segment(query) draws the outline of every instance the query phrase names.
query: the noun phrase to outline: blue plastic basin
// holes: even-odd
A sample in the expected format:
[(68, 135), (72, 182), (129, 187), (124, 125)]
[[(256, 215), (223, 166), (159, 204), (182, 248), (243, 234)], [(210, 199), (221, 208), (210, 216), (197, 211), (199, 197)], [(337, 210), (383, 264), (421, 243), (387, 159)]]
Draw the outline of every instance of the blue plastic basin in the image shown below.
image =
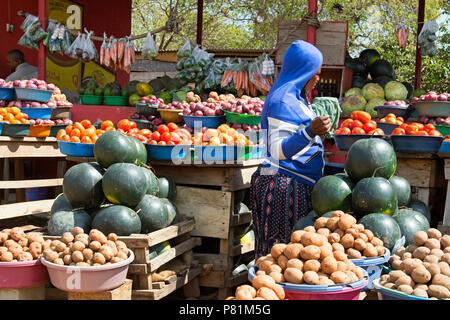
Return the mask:
[(15, 92), (14, 88), (10, 88), (0, 87), (0, 100), (12, 101), (15, 100)]
[(391, 135), (394, 129), (400, 126), (398, 124), (386, 123), (381, 122), (377, 122), (377, 128), (380, 128), (385, 134), (386, 135)]
[(94, 144), (80, 143), (69, 142), (63, 141), (58, 141), (58, 145), (60, 149), (60, 152), (67, 155), (79, 157), (94, 157)]
[(377, 106), (373, 108), (377, 111), (378, 117), (380, 119), (385, 117), (390, 113), (392, 113), (396, 115), (396, 117), (402, 117), (405, 121), (409, 118), (410, 118), (412, 114), (415, 110), (415, 108), (413, 105), (405, 106), (398, 106), (385, 105), (381, 106)]
[(20, 109), (22, 113), (26, 113), (27, 114), (29, 119), (50, 119), (52, 112), (55, 108), (47, 107), (41, 108), (43, 107), (21, 107)]
[(194, 124), (195, 125), (200, 128), (205, 127), (212, 128), (216, 128), (222, 124), (226, 122), (226, 118), (223, 114), (223, 116), (196, 116), (184, 115), (180, 113), (183, 117), (185, 124), (190, 127), (194, 128)]
[(390, 256), (390, 252), (388, 248), (385, 248), (386, 251), (384, 255), (378, 257), (359, 259), (350, 259), (355, 265), (362, 268), (367, 271), (369, 277), (369, 281), (366, 287), (363, 288), (363, 290), (373, 289), (373, 285), (372, 283), (375, 279), (379, 279), (381, 275), (382, 269), (382, 265), (389, 260)]
[(27, 101), (34, 101), (46, 103), (49, 101), (54, 91), (50, 90), (46, 90), (27, 88), (14, 87), (16, 96), (18, 100)]
[(170, 160), (174, 161), (183, 160), (190, 158), (191, 145), (155, 145), (144, 143), (147, 150), (148, 158), (155, 160)]
[(391, 135), (391, 141), (395, 151), (397, 152), (414, 153), (438, 153), (443, 140), (443, 137), (433, 136), (406, 135), (405, 135)]
[(439, 150), (439, 152), (448, 153), (450, 153), (450, 142), (448, 141), (443, 141)]
[(337, 148), (342, 151), (348, 151), (353, 143), (361, 139), (378, 138), (385, 139), (388, 143), (389, 141), (389, 136), (385, 135), (379, 135), (357, 134), (347, 134), (349, 135), (341, 134), (335, 134), (334, 137), (336, 144)]
[(374, 289), (378, 292), (381, 297), (380, 301), (381, 300), (431, 300), (426, 298), (413, 295), (409, 295), (405, 293), (396, 290), (390, 289), (387, 288), (381, 285), (380, 284), (380, 279), (377, 279), (373, 281), (373, 285)]

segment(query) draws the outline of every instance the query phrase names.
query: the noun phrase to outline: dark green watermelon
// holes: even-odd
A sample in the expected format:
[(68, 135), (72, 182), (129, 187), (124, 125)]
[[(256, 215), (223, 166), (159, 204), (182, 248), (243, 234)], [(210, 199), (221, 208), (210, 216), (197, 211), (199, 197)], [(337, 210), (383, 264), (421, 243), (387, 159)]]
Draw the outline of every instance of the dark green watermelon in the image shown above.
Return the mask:
[(359, 76), (356, 75), (352, 77), (352, 83), (351, 87), (354, 88), (361, 88), (367, 83), (366, 78)]
[(353, 190), (352, 197), (352, 207), (354, 212), (358, 218), (371, 213), (381, 213), (391, 215), (396, 211), (398, 202), (396, 193), (387, 179), (379, 177), (375, 177), (373, 178), (364, 178), (358, 182)]
[(73, 209), (68, 202), (64, 194), (62, 193), (56, 197), (56, 198), (51, 208), (50, 213), (53, 214), (54, 212), (61, 211), (69, 211), (73, 210)]
[(330, 211), (326, 213), (321, 216), (321, 217), (325, 217), (330, 218), (332, 217), (332, 213), (335, 211)]
[(235, 205), (234, 210), (234, 214), (241, 214), (250, 212), (250, 210), (247, 205), (242, 202), (237, 205)]
[(338, 173), (333, 175), (337, 177), (338, 177), (344, 181), (345, 182), (346, 182), (350, 189), (352, 189), (354, 188), (354, 184), (351, 180), (347, 174), (347, 173), (343, 172), (345, 173)]
[(61, 236), (65, 232), (71, 232), (74, 227), (81, 227), (85, 233), (89, 233), (91, 226), (91, 217), (86, 211), (82, 210), (74, 210), (70, 211), (57, 211), (53, 213), (47, 225), (48, 231), (48, 235), (53, 236)]
[(303, 230), (305, 227), (309, 226), (313, 226), (315, 221), (319, 216), (313, 209), (311, 212), (309, 212), (307, 216), (302, 217), (294, 224), (293, 231), (299, 230)]
[(416, 215), (410, 214), (397, 214), (392, 217), (396, 220), (400, 228), (401, 233), (405, 238), (405, 246), (409, 245), (414, 243), (413, 239), (415, 234), (419, 231), (427, 231), (423, 229), (423, 225), (417, 217)]
[(82, 163), (74, 166), (69, 169), (64, 176), (63, 183), (63, 192), (68, 202), (72, 208), (77, 209), (82, 208), (86, 210), (89, 210), (97, 208), (105, 201), (105, 196), (102, 189), (102, 180), (104, 172), (104, 169), (94, 162)]
[(395, 244), (401, 237), (401, 230), (395, 219), (391, 216), (379, 213), (372, 213), (362, 217), (358, 223), (363, 224), (365, 228), (371, 231), (374, 235), (382, 240), (385, 247), (392, 251)]
[(368, 138), (359, 140), (353, 143), (348, 152), (345, 164), (345, 171), (353, 182), (355, 183), (364, 178), (373, 176), (378, 177), (382, 177), (389, 180), (395, 172), (397, 167), (397, 160), (395, 152), (392, 146), (384, 140), (379, 138)]
[(429, 210), (426, 204), (423, 202), (419, 200), (415, 199), (411, 199), (407, 207), (412, 209), (413, 210), (422, 214), (426, 217), (429, 222), (431, 222), (431, 215)]
[(378, 84), (384, 89), (384, 88), (388, 82), (393, 81), (393, 78), (392, 78), (388, 76), (381, 76), (374, 79), (374, 82)]
[(395, 74), (395, 72), (391, 64), (386, 60), (382, 59), (378, 59), (369, 67), (370, 75), (372, 79), (375, 79), (381, 76), (386, 76), (394, 78)]
[(424, 215), (419, 212), (409, 209), (399, 209), (398, 212), (393, 216), (398, 215), (410, 215), (414, 217), (420, 224), (422, 228), (423, 231), (427, 231), (430, 227), (430, 225), (427, 219)]
[(246, 192), (246, 189), (242, 189), (234, 192), (234, 204), (236, 205), (244, 201), (245, 196)]
[(104, 234), (115, 233), (119, 236), (128, 236), (134, 233), (141, 233), (141, 221), (137, 213), (131, 209), (125, 206), (119, 205), (113, 205), (100, 209), (96, 214), (92, 221), (92, 228), (97, 229), (103, 232)]
[(312, 205), (314, 210), (319, 216), (327, 212), (335, 210), (341, 210), (345, 212), (349, 212), (351, 208), (352, 189), (349, 186), (344, 180), (339, 177), (332, 175), (322, 177), (315, 185), (312, 191)]
[(157, 195), (158, 197), (163, 198), (167, 198), (173, 201), (175, 200), (177, 192), (176, 189), (176, 185), (173, 179), (169, 177), (166, 177), (162, 176), (158, 178), (159, 187), (159, 191)]
[(147, 163), (147, 151), (143, 143), (138, 139), (130, 136), (131, 137), (128, 137), (134, 144), (137, 151), (136, 152), (136, 158), (137, 162), (135, 164), (139, 165), (143, 164), (146, 165)]
[(405, 82), (401, 82), (406, 88), (408, 92), (407, 99), (409, 99), (412, 95), (414, 91), (414, 87), (408, 82), (404, 81)]
[(396, 192), (398, 201), (398, 207), (407, 206), (410, 201), (411, 193), (411, 187), (409, 183), (405, 178), (399, 176), (393, 175), (389, 180), (389, 181)]
[(148, 185), (147, 194), (155, 196), (158, 194), (159, 190), (159, 184), (158, 179), (154, 173), (150, 170), (146, 168), (142, 167), (141, 168), (146, 176), (147, 181)]
[(135, 206), (142, 200), (148, 189), (148, 185), (147, 176), (142, 173), (142, 168), (130, 163), (115, 163), (107, 169), (103, 177), (102, 183), (103, 191), (106, 197), (111, 203), (129, 206)]
[(367, 66), (368, 66), (372, 65), (375, 61), (379, 60), (381, 57), (377, 50), (368, 48), (370, 49), (365, 49), (361, 52), (359, 56), (359, 60)]
[(169, 199), (165, 198), (160, 198), (162, 202), (166, 205), (168, 211), (169, 221), (169, 225), (179, 222), (180, 218), (180, 215), (178, 210), (174, 203), (172, 203)]
[(142, 225), (141, 229), (143, 233), (148, 233), (162, 229), (170, 225), (170, 219), (167, 206), (160, 198), (153, 196), (149, 195), (145, 195), (143, 198), (134, 209), (137, 213), (141, 221)]
[(137, 149), (135, 144), (125, 135), (119, 132), (115, 131), (108, 131), (101, 135), (94, 145), (94, 155), (96, 160), (102, 167), (107, 168), (111, 165), (115, 163), (135, 163), (137, 160)]

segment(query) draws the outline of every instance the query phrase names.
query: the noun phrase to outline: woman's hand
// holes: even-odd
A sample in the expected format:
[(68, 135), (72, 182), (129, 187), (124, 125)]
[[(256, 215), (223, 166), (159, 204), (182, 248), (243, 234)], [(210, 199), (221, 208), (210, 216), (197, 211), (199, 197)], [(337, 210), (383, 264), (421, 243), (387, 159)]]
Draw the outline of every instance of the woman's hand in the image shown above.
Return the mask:
[(329, 116), (319, 116), (312, 120), (312, 121), (308, 127), (309, 131), (314, 135), (323, 135), (329, 132), (331, 128), (332, 124)]

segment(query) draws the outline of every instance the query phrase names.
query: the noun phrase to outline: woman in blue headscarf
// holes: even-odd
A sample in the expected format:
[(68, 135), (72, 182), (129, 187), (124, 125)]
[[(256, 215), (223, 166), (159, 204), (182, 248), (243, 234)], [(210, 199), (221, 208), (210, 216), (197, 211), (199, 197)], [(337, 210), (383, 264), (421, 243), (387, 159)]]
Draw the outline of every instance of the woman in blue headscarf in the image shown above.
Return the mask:
[(291, 44), (285, 54), (280, 75), (272, 87), (267, 97), (262, 113), (261, 126), (267, 149), (266, 158), (252, 177), (251, 194), (252, 215), (255, 234), (255, 251), (256, 257), (268, 254), (275, 243), (289, 243), (292, 229), (296, 221), (307, 214), (312, 210), (311, 195), (313, 186), (322, 175), (324, 170), (323, 147), (320, 136), (326, 134), (331, 129), (331, 122), (328, 116), (317, 117), (306, 98), (306, 94), (313, 90), (319, 79), (323, 57), (320, 51), (314, 46), (304, 41), (298, 40)]

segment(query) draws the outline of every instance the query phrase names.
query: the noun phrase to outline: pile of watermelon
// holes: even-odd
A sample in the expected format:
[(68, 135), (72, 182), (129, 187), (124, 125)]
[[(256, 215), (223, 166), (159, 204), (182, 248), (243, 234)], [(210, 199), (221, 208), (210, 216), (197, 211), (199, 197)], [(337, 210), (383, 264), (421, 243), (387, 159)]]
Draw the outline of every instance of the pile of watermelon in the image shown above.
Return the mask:
[(51, 209), (51, 216), (48, 222), (48, 231), (49, 235), (59, 236), (77, 226), (83, 228), (87, 234), (91, 228), (97, 229), (106, 234), (115, 233), (120, 236), (127, 236), (131, 234), (147, 233), (162, 229), (178, 221), (179, 217), (177, 210), (173, 202), (176, 196), (176, 185), (169, 177), (158, 177), (146, 166), (147, 158), (146, 149), (142, 142), (137, 139), (115, 131), (110, 131), (103, 134), (94, 145), (94, 154), (96, 162), (82, 163), (71, 167), (66, 173), (63, 180), (63, 194), (57, 197)]
[(411, 187), (407, 180), (399, 176), (395, 175), (397, 167), (397, 160), (396, 155), (391, 145), (383, 139), (375, 138), (370, 138), (357, 141), (352, 145), (348, 152), (345, 164), (345, 173), (341, 173), (322, 177), (315, 185), (312, 192), (312, 200), (313, 212), (298, 221), (296, 227), (307, 225), (311, 225), (318, 216), (331, 216), (331, 211), (340, 210), (353, 214), (365, 227), (373, 232), (375, 236), (383, 240), (384, 246), (392, 250), (397, 242), (404, 236), (406, 245), (411, 244), (415, 233), (420, 230), (427, 231), (430, 226), (430, 214), (427, 207), (423, 202), (411, 199)]

